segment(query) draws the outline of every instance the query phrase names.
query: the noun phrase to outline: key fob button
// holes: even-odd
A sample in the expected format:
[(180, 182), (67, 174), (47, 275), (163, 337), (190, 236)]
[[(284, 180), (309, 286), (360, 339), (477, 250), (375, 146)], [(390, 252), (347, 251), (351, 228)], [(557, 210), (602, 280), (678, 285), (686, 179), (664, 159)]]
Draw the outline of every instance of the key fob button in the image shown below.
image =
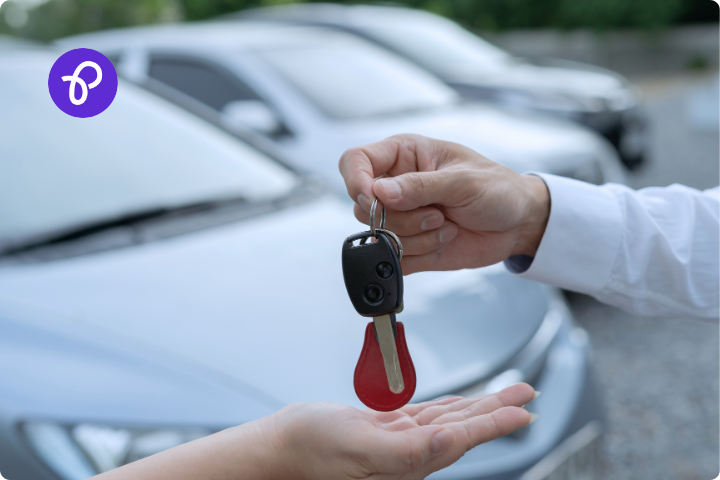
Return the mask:
[(376, 305), (382, 302), (384, 297), (384, 293), (383, 288), (376, 284), (370, 284), (365, 287), (363, 294), (364, 299), (368, 304), (372, 305)]
[(387, 279), (391, 277), (393, 273), (393, 267), (387, 262), (383, 262), (378, 264), (376, 268), (376, 273), (380, 278)]

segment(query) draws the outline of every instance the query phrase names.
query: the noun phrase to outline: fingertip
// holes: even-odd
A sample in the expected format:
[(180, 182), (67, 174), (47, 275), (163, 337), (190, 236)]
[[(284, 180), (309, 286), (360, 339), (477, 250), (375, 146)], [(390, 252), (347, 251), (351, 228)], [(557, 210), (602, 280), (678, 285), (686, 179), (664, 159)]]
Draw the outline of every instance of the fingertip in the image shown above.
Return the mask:
[(527, 393), (532, 393), (534, 396), (535, 391), (533, 387), (527, 383), (523, 382), (521, 382), (514, 385), (512, 385), (516, 387), (520, 387)]
[(514, 406), (519, 407), (530, 403), (535, 398), (535, 390), (529, 385), (525, 383), (517, 383), (490, 395), (492, 395), (499, 399), (502, 404), (506, 406)]
[(368, 211), (373, 197), (372, 187), (374, 175), (372, 162), (362, 147), (354, 147), (345, 151), (342, 155), (339, 162), (339, 169), (345, 183), (349, 196)]
[(444, 216), (441, 211), (436, 211), (431, 213), (422, 219), (420, 226), (420, 231), (428, 231), (436, 229), (442, 226), (444, 222)]
[(495, 422), (500, 436), (506, 435), (520, 428), (529, 424), (533, 421), (532, 413), (520, 407), (512, 406), (508, 406), (496, 410), (490, 414), (495, 418)]
[(445, 222), (445, 224), (440, 228), (439, 233), (439, 240), (441, 244), (446, 244), (452, 241), (456, 237), (458, 233), (458, 229), (457, 225), (452, 222)]
[(539, 392), (536, 392), (533, 387), (526, 383), (520, 383), (512, 386), (520, 390), (520, 395), (526, 399), (524, 403), (528, 403), (536, 398), (539, 394)]

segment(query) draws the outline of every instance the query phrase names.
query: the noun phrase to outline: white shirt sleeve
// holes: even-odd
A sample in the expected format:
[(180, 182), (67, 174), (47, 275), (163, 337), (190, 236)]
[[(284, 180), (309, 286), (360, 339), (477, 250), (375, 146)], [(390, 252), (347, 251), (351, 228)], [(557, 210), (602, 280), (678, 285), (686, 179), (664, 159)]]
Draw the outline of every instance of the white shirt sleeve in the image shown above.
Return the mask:
[(648, 188), (636, 191), (622, 185), (612, 184), (597, 186), (548, 174), (536, 174), (546, 182), (551, 196), (551, 210), (547, 228), (535, 257), (512, 257), (504, 262), (508, 269), (521, 277), (551, 284), (558, 287), (591, 295), (601, 301), (641, 315), (656, 316), (682, 315), (716, 319), (720, 313), (720, 188), (701, 191), (678, 185)]

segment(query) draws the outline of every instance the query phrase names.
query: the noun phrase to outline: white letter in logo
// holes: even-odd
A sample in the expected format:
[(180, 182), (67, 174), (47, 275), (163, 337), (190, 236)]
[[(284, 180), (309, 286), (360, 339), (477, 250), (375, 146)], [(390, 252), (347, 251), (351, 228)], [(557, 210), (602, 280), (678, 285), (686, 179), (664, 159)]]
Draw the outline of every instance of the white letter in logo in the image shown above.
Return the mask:
[[(91, 89), (95, 88), (102, 80), (102, 70), (95, 62), (89, 61), (85, 61), (78, 66), (72, 76), (63, 76), (62, 81), (70, 81), (69, 97), (71, 102), (75, 105), (81, 105), (86, 101), (88, 94), (88, 88)], [(84, 80), (79, 77), (80, 72), (86, 67), (91, 67), (95, 69), (97, 74), (97, 78), (91, 84), (87, 85)], [(74, 95), (75, 87), (76, 82), (80, 85), (82, 92), (81, 99), (76, 99)]]

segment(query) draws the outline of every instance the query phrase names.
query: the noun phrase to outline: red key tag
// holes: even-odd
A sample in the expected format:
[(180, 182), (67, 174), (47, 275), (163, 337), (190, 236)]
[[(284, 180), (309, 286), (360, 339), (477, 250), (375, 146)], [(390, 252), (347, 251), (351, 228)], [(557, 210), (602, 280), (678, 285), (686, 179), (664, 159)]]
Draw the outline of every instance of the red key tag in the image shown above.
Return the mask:
[(390, 389), (380, 346), (376, 338), (374, 325), (372, 322), (367, 324), (363, 348), (354, 373), (354, 385), (357, 396), (367, 407), (377, 411), (391, 411), (400, 408), (408, 403), (414, 394), (416, 386), (416, 378), (414, 366), (407, 347), (404, 331), (404, 325), (400, 322), (396, 322), (397, 330), (397, 337), (395, 341), (399, 363), (405, 388), (399, 393), (393, 393)]

